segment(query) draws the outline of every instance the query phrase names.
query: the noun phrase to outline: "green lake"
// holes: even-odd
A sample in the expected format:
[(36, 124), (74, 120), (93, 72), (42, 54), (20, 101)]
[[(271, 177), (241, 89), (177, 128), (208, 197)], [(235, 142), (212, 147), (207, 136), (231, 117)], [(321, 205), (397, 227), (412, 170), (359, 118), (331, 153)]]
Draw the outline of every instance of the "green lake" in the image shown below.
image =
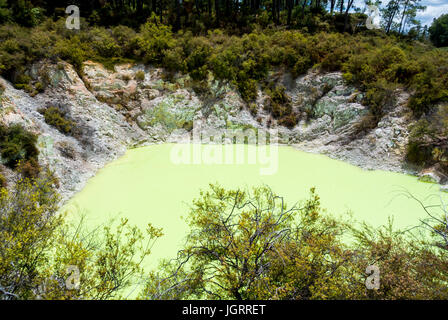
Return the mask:
[[(439, 185), (421, 182), (415, 177), (397, 173), (364, 170), (341, 161), (334, 160), (325, 156), (302, 152), (290, 147), (278, 147), (276, 170), (273, 174), (260, 174), (260, 169), (267, 166), (266, 164), (253, 164), (247, 161), (232, 164), (180, 163), (173, 161), (173, 148), (180, 146), (175, 144), (161, 144), (129, 150), (123, 157), (109, 164), (87, 183), (86, 187), (72, 198), (64, 208), (69, 210), (70, 215), (75, 215), (81, 212), (87, 215), (89, 225), (98, 225), (113, 217), (127, 217), (132, 224), (136, 224), (144, 228), (149, 221), (155, 226), (163, 228), (164, 236), (156, 242), (148, 263), (154, 265), (160, 257), (174, 257), (188, 231), (188, 227), (182, 217), (186, 217), (191, 200), (199, 196), (199, 190), (207, 188), (209, 183), (219, 182), (222, 186), (230, 188), (247, 187), (264, 184), (268, 185), (290, 205), (309, 196), (309, 188), (315, 186), (322, 202), (322, 207), (327, 208), (328, 213), (348, 217), (347, 212), (352, 212), (354, 220), (367, 222), (375, 226), (386, 224), (389, 216), (394, 216), (394, 225), (399, 229), (419, 224), (419, 218), (426, 218), (425, 214), (416, 202), (401, 195), (404, 189), (420, 199), (427, 198), (425, 203), (439, 203)], [(244, 145), (208, 145), (209, 150), (228, 150), (239, 147), (246, 152), (254, 152), (260, 147)], [(189, 148), (193, 145), (183, 145)]]

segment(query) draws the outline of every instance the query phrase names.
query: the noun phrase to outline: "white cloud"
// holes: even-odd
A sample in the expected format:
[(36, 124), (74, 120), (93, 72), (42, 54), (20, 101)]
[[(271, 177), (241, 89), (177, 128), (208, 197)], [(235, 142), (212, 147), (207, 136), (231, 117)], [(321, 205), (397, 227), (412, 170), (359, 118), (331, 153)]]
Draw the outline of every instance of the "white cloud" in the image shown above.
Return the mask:
[(447, 1), (435, 0), (431, 0), (433, 1), (427, 1), (424, 3), (427, 7), (427, 9), (423, 12), (419, 13), (417, 17), (421, 20), (423, 25), (427, 24), (427, 26), (431, 24), (434, 18), (437, 18), (443, 14), (447, 14), (448, 12), (448, 5)]

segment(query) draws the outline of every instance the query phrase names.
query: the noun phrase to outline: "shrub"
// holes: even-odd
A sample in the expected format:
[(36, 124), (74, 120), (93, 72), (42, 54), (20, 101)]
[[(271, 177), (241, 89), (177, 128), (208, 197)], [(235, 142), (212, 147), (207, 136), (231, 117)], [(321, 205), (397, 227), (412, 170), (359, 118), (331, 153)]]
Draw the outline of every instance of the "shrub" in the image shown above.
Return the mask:
[(338, 48), (331, 52), (325, 57), (321, 63), (321, 68), (326, 71), (336, 71), (341, 70), (341, 69), (343, 65), (347, 60), (349, 56), (348, 52), (346, 47), (340, 47), (342, 48)]
[(256, 80), (250, 79), (246, 79), (248, 80), (242, 80), (237, 82), (237, 86), (243, 100), (248, 101), (252, 101), (256, 99), (257, 95), (257, 84)]
[[(364, 223), (359, 227), (350, 222), (330, 217), (321, 206), (321, 200), (313, 187), (306, 201), (296, 202), (292, 207), (286, 206), (287, 201), (265, 186), (249, 190), (245, 189), (227, 190), (217, 185), (211, 185), (208, 190), (201, 191), (200, 197), (194, 200), (187, 218), (190, 228), (188, 239), (182, 249), (178, 251), (177, 259), (166, 261), (161, 268), (150, 273), (144, 289), (139, 297), (145, 299), (240, 299), (257, 300), (262, 299), (285, 300), (336, 299), (379, 299), (383, 300), (422, 299), (446, 299), (448, 292), (446, 285), (447, 277), (446, 226), (443, 210), (432, 210), (431, 219), (425, 219), (425, 226), (429, 226), (430, 233), (409, 234), (394, 230), (392, 222), (376, 229)], [(373, 262), (387, 276), (381, 277), (379, 290), (366, 290), (366, 267)], [(281, 233), (281, 238), (273, 236)]]
[(0, 189), (2, 188), (6, 188), (7, 186), (7, 181), (5, 177), (4, 178), (3, 174), (0, 173)]
[(74, 122), (66, 118), (66, 115), (59, 110), (58, 108), (52, 106), (45, 109), (43, 109), (39, 110), (40, 113), (44, 115), (45, 121), (49, 125), (53, 126), (61, 132), (65, 134), (71, 134), (74, 127)]
[(45, 89), (44, 85), (40, 82), (36, 82), (34, 86), (38, 93), (39, 92), (43, 92)]
[(417, 62), (420, 67), (417, 74), (413, 77), (410, 85), (415, 91), (410, 100), (408, 105), (411, 109), (416, 117), (420, 117), (424, 114), (430, 113), (439, 102), (448, 101), (448, 91), (446, 87), (446, 84), (448, 80), (448, 55), (437, 50), (438, 51), (429, 52), (421, 56)]
[(297, 119), (296, 115), (292, 114), (288, 114), (290, 115), (287, 115), (278, 120), (278, 124), (289, 128), (294, 128), (297, 123)]
[[(164, 51), (169, 49), (173, 47), (175, 43), (172, 32), (170, 27), (161, 23), (158, 17), (152, 16), (145, 24), (141, 26), (140, 33), (137, 37), (137, 43), (139, 48), (146, 63), (161, 63), (163, 59), (164, 55)], [(152, 22), (157, 19), (157, 23)]]
[(17, 76), (14, 82), (14, 85), (17, 89), (21, 89), (30, 88), (31, 79), (28, 75), (24, 74), (21, 74)]
[(83, 34), (84, 38), (82, 41), (84, 43), (89, 43), (92, 49), (95, 50), (96, 54), (104, 58), (117, 57), (122, 56), (121, 48), (116, 41), (112, 36), (112, 32), (104, 28), (94, 27), (87, 32)]
[(278, 124), (286, 126), (290, 128), (295, 126), (297, 122), (296, 116), (293, 113), (290, 98), (286, 95), (284, 86), (280, 85), (273, 86), (271, 83), (265, 91), (269, 98), (269, 102), (266, 107), (268, 111), (272, 114), (274, 118), (279, 119)]
[(168, 70), (174, 72), (179, 72), (186, 73), (187, 71), (187, 64), (186, 64), (184, 55), (183, 48), (179, 47), (176, 46), (176, 47), (168, 49), (164, 51), (164, 56), (162, 64)]
[(56, 42), (53, 50), (53, 54), (69, 62), (75, 66), (79, 70), (80, 70), (84, 61), (89, 57), (94, 57), (94, 53), (92, 49), (87, 44), (82, 42), (79, 36), (75, 35), (67, 39), (61, 39)]
[(251, 116), (256, 116), (258, 112), (258, 107), (256, 103), (249, 103), (248, 105), (250, 113), (253, 115)]
[[(35, 179), (22, 178), (10, 190), (0, 189), (0, 251), (2, 255), (0, 262), (0, 300), (19, 299), (44, 299), (48, 300), (59, 299), (109, 299), (118, 298), (133, 284), (133, 280), (143, 276), (144, 259), (150, 254), (148, 249), (156, 239), (162, 235), (161, 231), (149, 224), (145, 232), (136, 227), (129, 225), (127, 219), (123, 219), (117, 223), (111, 221), (99, 228), (88, 226), (81, 221), (65, 221), (65, 215), (59, 211), (60, 196), (56, 192), (58, 181), (51, 172), (45, 171)], [(75, 290), (70, 290), (65, 284), (68, 264), (79, 266), (79, 287)], [(135, 259), (135, 252), (139, 252), (139, 259)], [(99, 245), (91, 246), (92, 242)]]
[(145, 72), (141, 70), (140, 70), (138, 71), (137, 71), (135, 75), (135, 79), (138, 81), (144, 81), (145, 77)]
[(436, 113), (435, 113), (430, 117), (421, 119), (414, 125), (411, 128), (408, 145), (407, 147), (406, 160), (421, 167), (428, 167), (438, 163), (440, 169), (446, 173), (448, 173), (448, 143), (447, 139), (448, 129), (448, 105), (441, 105)]
[(132, 29), (126, 26), (121, 25), (112, 28), (112, 34), (116, 42), (120, 48), (120, 52), (123, 57), (132, 57), (135, 55), (135, 51), (138, 47), (137, 46), (136, 32)]
[(191, 76), (195, 80), (201, 80), (205, 79), (208, 71), (208, 66), (206, 65), (209, 57), (211, 53), (211, 46), (205, 38), (194, 38), (189, 45), (191, 47), (187, 52), (185, 61), (187, 69)]
[(431, 129), (429, 124), (427, 120), (421, 119), (412, 127), (407, 148), (407, 153), (406, 157), (409, 162), (419, 165), (429, 165), (428, 161), (431, 157), (432, 149), (430, 145), (426, 145), (432, 138), (435, 132)]
[(7, 0), (0, 0), (0, 24), (2, 24), (11, 20), (12, 20), (12, 14), (11, 9), (9, 9), (7, 4)]
[(1, 155), (6, 165), (11, 168), (16, 168), (20, 160), (29, 160), (33, 159), (36, 160), (39, 152), (36, 147), (37, 139), (37, 135), (27, 131), (20, 125), (12, 125), (8, 127), (0, 124), (0, 145)]
[(300, 75), (305, 74), (312, 65), (311, 61), (309, 57), (298, 57), (298, 58), (291, 71), (293, 76), (296, 77)]
[(40, 166), (36, 159), (32, 159), (34, 158), (24, 161), (19, 161), (18, 165), (16, 170), (25, 178), (37, 178), (41, 170)]

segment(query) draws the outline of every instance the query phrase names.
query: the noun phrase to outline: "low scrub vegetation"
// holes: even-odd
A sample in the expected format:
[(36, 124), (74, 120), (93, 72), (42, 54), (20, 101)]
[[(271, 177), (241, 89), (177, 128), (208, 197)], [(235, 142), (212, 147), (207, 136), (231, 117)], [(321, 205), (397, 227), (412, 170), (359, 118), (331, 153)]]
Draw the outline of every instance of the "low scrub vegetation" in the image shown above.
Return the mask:
[(66, 114), (63, 113), (59, 108), (52, 106), (38, 111), (43, 115), (46, 123), (58, 129), (61, 133), (66, 134), (71, 134), (73, 130), (74, 126), (74, 122), (67, 118)]
[(21, 160), (23, 165), (23, 163), (27, 162), (31, 165), (37, 165), (37, 159), (39, 152), (36, 146), (37, 139), (37, 135), (27, 131), (22, 126), (18, 125), (5, 126), (0, 124), (0, 146), (1, 158), (5, 165), (13, 169), (17, 168)]
[(420, 119), (411, 129), (411, 133), (407, 149), (407, 159), (411, 162), (422, 167), (437, 166), (438, 170), (448, 176), (448, 146), (447, 142), (448, 138), (448, 104), (439, 105), (439, 109), (430, 116)]
[[(59, 197), (55, 190), (57, 182), (51, 172), (43, 171), (37, 178), (20, 178), (11, 190), (0, 188), (0, 300), (25, 299), (99, 299), (119, 298), (123, 291), (136, 281), (137, 277), (142, 275), (142, 262), (150, 253), (149, 249), (154, 241), (161, 236), (161, 231), (149, 225), (145, 231), (130, 225), (126, 219), (95, 228), (95, 232), (87, 228), (82, 218), (79, 222), (65, 220), (65, 215), (58, 211)], [(79, 272), (79, 284), (73, 275), (75, 270), (70, 267), (76, 267)], [(69, 281), (71, 275), (74, 279)], [(73, 284), (71, 288), (67, 283)]]

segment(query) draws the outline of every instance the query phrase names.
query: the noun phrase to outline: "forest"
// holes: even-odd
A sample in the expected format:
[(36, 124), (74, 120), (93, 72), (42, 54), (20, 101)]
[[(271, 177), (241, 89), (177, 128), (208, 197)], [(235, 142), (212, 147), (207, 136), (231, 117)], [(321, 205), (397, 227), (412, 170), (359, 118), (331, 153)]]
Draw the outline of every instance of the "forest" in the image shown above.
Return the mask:
[[(255, 0), (251, 1), (211, 0), (190, 0), (186, 1), (176, 0), (171, 1), (161, 0), (96, 0), (90, 1), (24, 0), (12, 1), (8, 4), (7, 0), (1, 0), (0, 5), (0, 22), (15, 22), (21, 25), (29, 27), (36, 26), (45, 17), (56, 19), (65, 15), (65, 8), (70, 5), (75, 5), (79, 7), (82, 16), (91, 24), (104, 26), (121, 25), (137, 28), (142, 24), (153, 14), (161, 18), (163, 23), (169, 24), (175, 32), (181, 29), (189, 29), (197, 33), (202, 32), (215, 28), (225, 28), (239, 34), (250, 31), (253, 24), (283, 26), (294, 29), (306, 28), (308, 32), (313, 32), (323, 27), (342, 32), (356, 32), (366, 21), (366, 7), (356, 7), (354, 0)], [(416, 17), (417, 13), (426, 9), (421, 4), (421, 0), (393, 0), (383, 5), (378, 1), (367, 0), (365, 4), (369, 6), (373, 5), (379, 8), (377, 14), (381, 14), (382, 20), (381, 25), (387, 33), (403, 34), (411, 30), (412, 37), (425, 36), (429, 26), (422, 26), (420, 22)]]

